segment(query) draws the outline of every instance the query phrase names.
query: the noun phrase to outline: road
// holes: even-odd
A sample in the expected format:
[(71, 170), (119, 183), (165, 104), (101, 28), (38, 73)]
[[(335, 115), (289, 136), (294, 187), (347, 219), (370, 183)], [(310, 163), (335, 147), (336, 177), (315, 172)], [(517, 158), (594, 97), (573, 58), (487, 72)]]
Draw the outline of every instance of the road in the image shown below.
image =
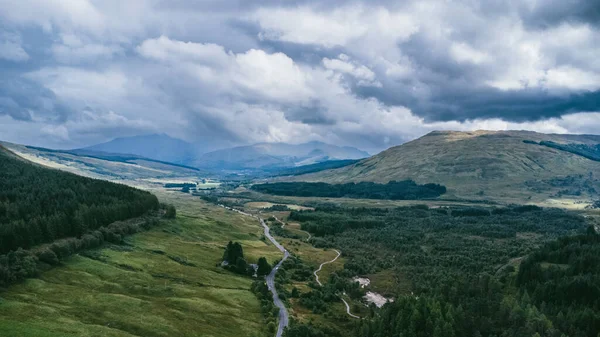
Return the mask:
[[(307, 237), (306, 242), (309, 242), (312, 236), (309, 232), (305, 231), (300, 229), (300, 231), (301, 231), (307, 234), (308, 235), (308, 239)], [(285, 225), (285, 223), (283, 221), (274, 216), (275, 220), (281, 224), (282, 226), (283, 229)]]
[(283, 331), (289, 324), (289, 314), (286, 307), (279, 297), (275, 285), (275, 275), (282, 264), (289, 256), (289, 252), (271, 236), (269, 227), (266, 224), (262, 218), (253, 215), (239, 210), (222, 205), (218, 205), (220, 206), (239, 213), (240, 214), (253, 217), (258, 219), (260, 223), (264, 228), (264, 234), (278, 249), (284, 253), (282, 260), (273, 268), (269, 275), (266, 276), (267, 288), (272, 292), (274, 304), (280, 309), (279, 314), (279, 324), (276, 337), (282, 337)]
[(360, 317), (355, 315), (350, 312), (350, 307), (348, 303), (342, 298), (341, 299), (344, 303), (346, 307), (347, 313), (350, 316), (354, 318), (360, 319)]
[(334, 250), (338, 255), (333, 259), (330, 261), (325, 262), (321, 264), (317, 270), (313, 272), (314, 275), (316, 279), (316, 282), (321, 286), (323, 286), (319, 279), (318, 275), (317, 274), (320, 270), (321, 272), (322, 267), (326, 264), (332, 263), (338, 259), (341, 253), (339, 251), (335, 250)]
[[(317, 283), (321, 286), (323, 286), (323, 285), (320, 281), (317, 273), (322, 270), (322, 267), (326, 264), (332, 263), (338, 259), (341, 254), (338, 250), (334, 250), (338, 255), (333, 259), (329, 261), (325, 262), (320, 265), (318, 269), (313, 272), (314, 275)], [(340, 296), (340, 298), (344, 303), (346, 307), (347, 314), (352, 317), (355, 318), (360, 319), (360, 317), (355, 315), (350, 312), (350, 307), (348, 303)]]
[(270, 235), (270, 231), (268, 226), (267, 226), (262, 218), (259, 218), (260, 223), (264, 228), (264, 234), (278, 249), (284, 253), (283, 259), (274, 267), (269, 275), (267, 275), (266, 280), (268, 288), (272, 292), (274, 304), (280, 309), (279, 314), (279, 324), (276, 336), (281, 337), (284, 329), (288, 326), (289, 322), (289, 315), (287, 309), (284, 304), (280, 299), (277, 293), (275, 286), (275, 275), (278, 270), (282, 264), (289, 256), (289, 252), (281, 245)]

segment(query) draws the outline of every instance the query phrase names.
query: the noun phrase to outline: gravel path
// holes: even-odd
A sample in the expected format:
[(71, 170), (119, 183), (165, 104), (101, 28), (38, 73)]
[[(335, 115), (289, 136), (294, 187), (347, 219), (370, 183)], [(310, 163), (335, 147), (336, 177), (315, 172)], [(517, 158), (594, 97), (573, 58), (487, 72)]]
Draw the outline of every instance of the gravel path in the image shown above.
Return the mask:
[(330, 261), (325, 262), (321, 264), (317, 270), (313, 272), (314, 275), (316, 279), (316, 281), (321, 287), (322, 285), (322, 283), (321, 283), (317, 274), (317, 273), (321, 271), (323, 266), (326, 264), (332, 263), (338, 259), (341, 254), (339, 251), (335, 250), (334, 250), (338, 255), (333, 259)]

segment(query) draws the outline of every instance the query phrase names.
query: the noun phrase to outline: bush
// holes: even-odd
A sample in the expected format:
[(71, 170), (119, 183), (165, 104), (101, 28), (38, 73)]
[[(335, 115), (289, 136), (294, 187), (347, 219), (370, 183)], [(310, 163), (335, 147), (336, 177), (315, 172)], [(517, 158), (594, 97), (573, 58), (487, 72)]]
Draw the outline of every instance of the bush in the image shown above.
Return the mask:
[(51, 265), (57, 265), (60, 263), (58, 258), (56, 254), (51, 250), (47, 248), (39, 252), (37, 256), (40, 261), (47, 263)]
[(176, 208), (172, 205), (167, 205), (165, 209), (166, 210), (165, 214), (165, 218), (172, 219), (176, 218)]

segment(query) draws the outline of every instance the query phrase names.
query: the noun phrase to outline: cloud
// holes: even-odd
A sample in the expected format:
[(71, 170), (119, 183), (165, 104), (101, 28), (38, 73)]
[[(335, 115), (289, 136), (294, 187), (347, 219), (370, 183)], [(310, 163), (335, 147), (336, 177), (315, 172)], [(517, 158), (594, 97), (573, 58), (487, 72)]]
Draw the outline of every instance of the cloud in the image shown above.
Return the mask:
[(357, 84), (361, 86), (381, 86), (380, 82), (376, 81), (376, 76), (374, 72), (370, 69), (364, 65), (356, 64), (356, 62), (351, 62), (348, 56), (344, 54), (340, 54), (337, 59), (323, 58), (323, 64), (325, 68), (337, 73), (347, 74), (353, 77), (358, 81)]
[(431, 0), (394, 2), (387, 0), (328, 1), (302, 0), (293, 2), (236, 0), (225, 5), (221, 1), (89, 0), (28, 0), (14, 1), (0, 0), (0, 121), (0, 133), (17, 140), (66, 147), (86, 145), (119, 136), (163, 132), (213, 148), (264, 141), (300, 142), (314, 140), (357, 146), (373, 152), (419, 136), (434, 129), (519, 128), (549, 132), (597, 132), (600, 103), (600, 29), (595, 1), (451, 1)]
[(282, 53), (269, 54), (261, 50), (251, 49), (243, 53), (226, 52), (223, 47), (219, 45), (177, 41), (162, 36), (157, 39), (150, 39), (143, 42), (137, 49), (142, 56), (162, 62), (164, 66), (172, 67), (188, 72), (190, 79), (195, 81), (200, 85), (220, 95), (236, 94), (247, 100), (255, 100), (261, 97), (267, 100), (290, 102), (299, 102), (312, 94), (306, 84), (306, 74), (302, 72), (292, 59)]
[(458, 42), (456, 43), (452, 43), (450, 51), (451, 56), (459, 63), (465, 62), (469, 62), (475, 64), (480, 64), (490, 60), (489, 55), (483, 52), (477, 50), (467, 44), (463, 42)]
[(23, 62), (29, 60), (29, 56), (25, 50), (23, 49), (20, 35), (12, 33), (0, 33), (0, 59), (4, 59), (9, 61), (18, 62)]
[(119, 54), (123, 54), (123, 48), (116, 44), (110, 44), (106, 45), (93, 42), (87, 43), (79, 36), (72, 34), (61, 34), (61, 43), (54, 43), (52, 46), (52, 53), (55, 59), (60, 63), (73, 64), (88, 62), (94, 62), (103, 59), (110, 59)]
[(45, 87), (27, 79), (19, 76), (8, 76), (0, 80), (0, 115), (7, 115), (16, 120), (27, 121), (31, 121), (35, 120), (47, 122), (51, 122), (65, 120), (72, 111), (69, 107), (50, 90)]

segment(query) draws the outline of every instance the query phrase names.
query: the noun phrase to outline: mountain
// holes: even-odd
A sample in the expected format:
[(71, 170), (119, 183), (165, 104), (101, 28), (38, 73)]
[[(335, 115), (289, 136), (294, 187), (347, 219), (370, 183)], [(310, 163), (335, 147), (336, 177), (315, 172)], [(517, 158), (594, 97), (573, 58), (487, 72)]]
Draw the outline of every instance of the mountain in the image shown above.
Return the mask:
[(129, 137), (117, 138), (105, 143), (95, 145), (78, 150), (102, 152), (117, 154), (122, 154), (135, 155), (157, 160), (181, 164), (189, 164), (197, 155), (198, 150), (191, 144), (182, 140), (171, 137), (165, 134), (153, 134), (147, 135)]
[(50, 167), (84, 176), (105, 180), (132, 181), (140, 179), (171, 179), (175, 177), (192, 177), (205, 176), (197, 169), (180, 164), (176, 164), (129, 154), (118, 154), (88, 150), (56, 150), (27, 146), (5, 142), (0, 142), (0, 146), (4, 146), (22, 159), (39, 164), (43, 166)]
[(546, 134), (524, 131), (486, 131), (464, 132), (436, 131), (410, 142), (394, 147), (349, 166), (286, 179), (300, 181), (319, 181), (333, 183), (368, 181), (383, 183), (393, 180), (412, 179), (419, 183), (438, 183), (449, 187), (445, 198), (460, 198), (511, 202), (560, 200), (571, 199), (576, 202), (600, 197), (600, 135), (568, 135)]
[(204, 154), (194, 163), (196, 167), (219, 169), (237, 170), (244, 169), (263, 169), (279, 167), (293, 167), (335, 160), (352, 159), (361, 159), (369, 156), (368, 153), (352, 147), (341, 147), (316, 141), (300, 144), (274, 143), (261, 143), (248, 146), (237, 147), (215, 151)]

